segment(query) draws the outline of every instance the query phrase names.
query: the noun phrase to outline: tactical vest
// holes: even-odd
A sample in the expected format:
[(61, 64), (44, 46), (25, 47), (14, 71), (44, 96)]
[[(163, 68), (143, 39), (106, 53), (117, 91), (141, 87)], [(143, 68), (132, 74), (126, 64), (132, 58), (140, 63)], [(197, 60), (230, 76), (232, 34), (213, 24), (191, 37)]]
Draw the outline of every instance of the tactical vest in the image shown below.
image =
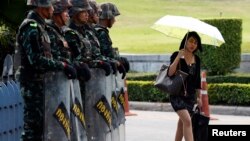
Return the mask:
[[(26, 18), (22, 23), (19, 28), (16, 38), (17, 39), (16, 44), (16, 49), (14, 57), (14, 69), (16, 73), (16, 75), (19, 75), (20, 71), (22, 71), (29, 76), (30, 75), (36, 75), (36, 76), (33, 77), (41, 77), (43, 76), (38, 76), (39, 74), (43, 74), (44, 72), (45, 71), (41, 68), (38, 68), (38, 66), (32, 66), (29, 62), (29, 61), (25, 52), (22, 48), (23, 48), (22, 43), (24, 39), (23, 38), (22, 34), (27, 27), (31, 24), (36, 24), (37, 28), (38, 29), (40, 34), (40, 38), (39, 39), (41, 44), (39, 48), (40, 51), (43, 52), (45, 57), (51, 58), (52, 56), (50, 46), (50, 41), (49, 37), (47, 33), (40, 24), (38, 24), (35, 20)], [(34, 72), (38, 74), (34, 74)]]
[(95, 46), (98, 46), (96, 47), (100, 48), (100, 44), (98, 39), (92, 28), (88, 26), (87, 28), (86, 26), (86, 32), (87, 36), (89, 39), (90, 40), (94, 42)]
[[(112, 41), (110, 37), (111, 36), (108, 36), (109, 48), (110, 46), (109, 51), (110, 52), (111, 52), (113, 58), (111, 59), (118, 59), (119, 57), (118, 48), (114, 49), (112, 46)], [(109, 35), (109, 33), (107, 29), (99, 26), (95, 26), (95, 28), (94, 28), (99, 35), (100, 35), (101, 32), (105, 32), (105, 34)], [(103, 54), (103, 51), (102, 54), (104, 55), (106, 54)], [(109, 55), (108, 57), (110, 57)]]
[[(97, 26), (95, 27), (94, 28), (99, 35), (101, 32), (105, 32), (108, 36), (109, 34), (109, 33), (107, 29)], [(111, 45), (112, 45), (112, 41), (110, 37), (109, 36), (108, 41), (110, 44)]]
[(81, 34), (77, 31), (73, 29), (66, 27), (65, 28), (64, 26), (63, 31), (66, 35), (67, 32), (73, 33), (77, 35), (77, 39), (79, 42), (81, 46), (79, 52), (84, 58), (86, 58), (85, 62), (86, 61), (90, 61), (92, 60), (91, 45), (89, 41), (90, 40), (88, 40), (81, 35), (83, 34)]
[(55, 25), (49, 24), (49, 27), (48, 25), (46, 29), (48, 32), (49, 35), (51, 31), (52, 33), (52, 34), (56, 36), (55, 38), (56, 38), (55, 44), (56, 42), (56, 48), (53, 48), (51, 45), (51, 52), (53, 56), (54, 59), (57, 59), (63, 61), (68, 61), (69, 58), (69, 61), (71, 57), (68, 44), (66, 40), (64, 39), (63, 35), (61, 35), (53, 26)]

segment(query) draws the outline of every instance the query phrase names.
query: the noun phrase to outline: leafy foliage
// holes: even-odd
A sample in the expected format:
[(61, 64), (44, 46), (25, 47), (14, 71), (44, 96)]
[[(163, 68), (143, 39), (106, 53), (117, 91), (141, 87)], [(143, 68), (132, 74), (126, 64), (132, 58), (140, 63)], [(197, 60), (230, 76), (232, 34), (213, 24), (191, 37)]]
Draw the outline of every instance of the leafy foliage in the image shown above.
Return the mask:
[[(249, 84), (229, 83), (214, 83), (208, 85), (208, 89), (209, 103), (213, 105), (222, 105), (220, 104), (227, 105), (239, 105), (243, 106), (248, 105), (250, 104), (250, 86)], [(129, 99), (132, 101), (137, 101), (158, 102), (168, 102), (169, 100), (169, 95), (160, 91), (154, 87), (153, 82), (149, 81), (128, 81), (128, 89)]]
[(202, 61), (202, 68), (207, 70), (208, 74), (213, 75), (222, 75), (230, 73), (236, 68), (240, 66), (241, 52), (242, 32), (242, 20), (240, 19), (222, 19), (218, 20), (216, 19), (214, 20), (208, 20), (204, 21), (206, 22), (217, 27), (224, 37), (225, 43), (223, 44), (219, 47), (212, 47), (207, 45), (203, 45), (203, 52), (199, 55)]

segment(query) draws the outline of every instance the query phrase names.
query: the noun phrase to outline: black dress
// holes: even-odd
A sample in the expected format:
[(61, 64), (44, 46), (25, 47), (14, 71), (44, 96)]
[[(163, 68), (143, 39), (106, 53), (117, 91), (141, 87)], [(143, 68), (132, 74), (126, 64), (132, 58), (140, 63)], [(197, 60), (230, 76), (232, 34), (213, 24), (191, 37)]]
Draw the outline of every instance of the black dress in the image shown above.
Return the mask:
[[(190, 64), (188, 65), (185, 60), (186, 59), (180, 59), (180, 69), (185, 72), (189, 74), (184, 84), (185, 84), (181, 92), (178, 96), (170, 96), (170, 101), (173, 108), (176, 111), (184, 109), (186, 109), (190, 112), (188, 113), (192, 113), (193, 107), (196, 101), (196, 89), (200, 89), (201, 87), (200, 68), (200, 59), (196, 54), (195, 56), (195, 62), (194, 64)], [(170, 60), (170, 64), (172, 64), (178, 54), (178, 52), (174, 52), (171, 56)], [(185, 96), (184, 91), (184, 87), (186, 87), (186, 91), (187, 93)]]

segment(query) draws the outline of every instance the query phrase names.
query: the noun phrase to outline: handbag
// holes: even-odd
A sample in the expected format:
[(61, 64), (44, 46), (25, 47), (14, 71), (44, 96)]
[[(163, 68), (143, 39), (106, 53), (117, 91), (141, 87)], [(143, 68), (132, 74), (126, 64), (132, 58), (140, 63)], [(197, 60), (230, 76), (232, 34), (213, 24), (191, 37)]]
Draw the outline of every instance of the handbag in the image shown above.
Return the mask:
[(168, 71), (168, 66), (164, 64), (161, 67), (160, 71), (156, 78), (154, 85), (157, 88), (162, 91), (167, 93), (171, 95), (179, 95), (181, 91), (181, 90), (183, 86), (185, 91), (186, 91), (186, 87), (185, 87), (184, 83), (188, 75), (188, 74), (184, 72), (179, 69), (177, 70), (176, 74), (170, 77), (167, 75)]
[(198, 107), (197, 105), (195, 109), (195, 110), (192, 116), (192, 123), (193, 133), (194, 141), (208, 141), (208, 127), (210, 118), (206, 116), (201, 113), (199, 108)]

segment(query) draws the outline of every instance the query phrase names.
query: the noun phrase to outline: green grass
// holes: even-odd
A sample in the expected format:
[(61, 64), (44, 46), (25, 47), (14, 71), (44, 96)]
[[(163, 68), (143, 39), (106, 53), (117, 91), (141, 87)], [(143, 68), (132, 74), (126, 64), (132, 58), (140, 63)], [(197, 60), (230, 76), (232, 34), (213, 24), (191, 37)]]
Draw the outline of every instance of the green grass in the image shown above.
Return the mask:
[(112, 2), (116, 4), (122, 14), (116, 18), (116, 23), (110, 31), (111, 36), (114, 46), (119, 48), (121, 53), (149, 54), (161, 54), (170, 53), (178, 49), (179, 47), (180, 40), (171, 38), (164, 35), (163, 34), (152, 29), (150, 27), (154, 22), (163, 16), (168, 14), (170, 15), (174, 15), (191, 16), (199, 19), (218, 18), (239, 18), (243, 19), (242, 47), (241, 47), (242, 53), (250, 53), (250, 17), (248, 13), (250, 8), (250, 0), (97, 0), (98, 3), (105, 2)]

